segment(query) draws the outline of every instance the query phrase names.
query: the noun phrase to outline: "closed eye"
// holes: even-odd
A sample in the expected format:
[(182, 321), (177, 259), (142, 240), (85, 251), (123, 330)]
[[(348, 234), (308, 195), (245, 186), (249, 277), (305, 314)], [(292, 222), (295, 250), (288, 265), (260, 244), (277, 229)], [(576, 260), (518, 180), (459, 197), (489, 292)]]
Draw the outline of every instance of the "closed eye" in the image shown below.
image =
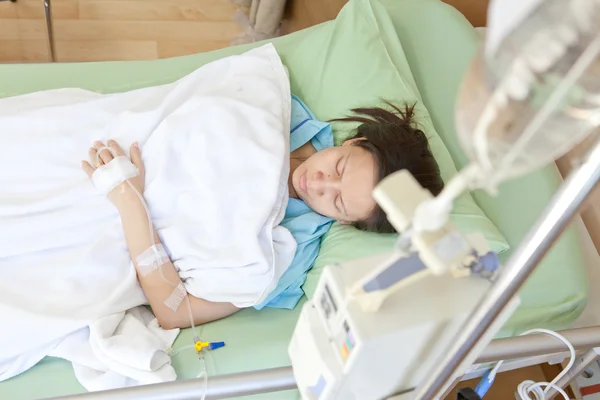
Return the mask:
[(341, 201), (341, 195), (338, 194), (335, 199), (335, 205), (338, 212), (346, 214), (345, 213), (343, 205), (343, 204)]
[[(344, 212), (343, 207), (343, 205), (341, 201), (341, 195), (339, 192), (334, 199), (334, 205), (336, 208), (338, 212), (342, 213)], [(341, 157), (338, 161), (336, 165), (336, 171), (337, 175), (341, 178), (343, 171), (344, 166), (343, 162), (345, 157)]]
[[(342, 196), (340, 192), (336, 198), (336, 206), (340, 212), (343, 212), (345, 216), (349, 216), (348, 215)], [(345, 161), (343, 158), (338, 161), (338, 168), (340, 163), (344, 160), (341, 172), (338, 172), (340, 177), (340, 183), (343, 177), (344, 173), (344, 172), (348, 163), (349, 158), (351, 154), (351, 152), (345, 157)], [(338, 202), (339, 200), (339, 204), (338, 206)]]

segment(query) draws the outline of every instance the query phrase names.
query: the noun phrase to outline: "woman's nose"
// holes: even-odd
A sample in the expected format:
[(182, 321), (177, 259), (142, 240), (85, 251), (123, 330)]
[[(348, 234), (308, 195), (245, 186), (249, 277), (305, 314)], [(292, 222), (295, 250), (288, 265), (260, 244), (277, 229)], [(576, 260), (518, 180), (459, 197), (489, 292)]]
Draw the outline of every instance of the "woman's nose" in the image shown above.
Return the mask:
[(331, 192), (335, 192), (339, 190), (340, 186), (340, 181), (339, 177), (331, 175), (326, 174), (321, 172), (317, 172), (314, 177), (313, 182), (313, 188), (318, 196), (322, 196), (327, 194)]

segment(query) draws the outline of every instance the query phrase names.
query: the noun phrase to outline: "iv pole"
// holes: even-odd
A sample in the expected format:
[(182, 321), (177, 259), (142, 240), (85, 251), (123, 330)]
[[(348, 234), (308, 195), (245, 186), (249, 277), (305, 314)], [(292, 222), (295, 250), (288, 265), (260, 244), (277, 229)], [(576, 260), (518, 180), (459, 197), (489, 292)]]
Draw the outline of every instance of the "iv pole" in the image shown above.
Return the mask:
[(451, 347), (442, 357), (430, 373), (425, 376), (429, 377), (415, 390), (413, 398), (417, 400), (438, 400), (441, 393), (453, 382), (456, 372), (466, 358), (507, 304), (515, 295), (556, 240), (576, 215), (583, 202), (598, 184), (600, 180), (600, 139), (598, 139), (584, 160), (568, 177), (536, 223), (509, 259), (501, 274), (477, 307), (470, 316), (461, 332)]

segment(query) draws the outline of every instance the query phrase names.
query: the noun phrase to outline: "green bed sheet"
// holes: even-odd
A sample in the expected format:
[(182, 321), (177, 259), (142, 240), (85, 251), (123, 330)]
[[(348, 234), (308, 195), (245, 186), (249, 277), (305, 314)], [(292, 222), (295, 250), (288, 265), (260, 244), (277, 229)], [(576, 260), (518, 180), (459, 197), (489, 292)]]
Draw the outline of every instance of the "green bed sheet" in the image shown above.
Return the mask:
[[(455, 10), (437, 0), (351, 0), (338, 19), (274, 41), (284, 63), (290, 67), (292, 88), (323, 119), (338, 116), (339, 111), (373, 100), (378, 96), (393, 97), (395, 91), (405, 91), (426, 106), (429, 117), (423, 123), (436, 131), (456, 166), (463, 166), (467, 160), (458, 145), (452, 122), (455, 96), (465, 68), (477, 45), (477, 37), (467, 21)], [(171, 82), (207, 62), (246, 50), (250, 45), (174, 59), (145, 62), (130, 62), (48, 65), (0, 65), (0, 97), (59, 87), (81, 87), (101, 92), (114, 92)], [(501, 336), (511, 335), (531, 327), (564, 328), (572, 323), (584, 307), (586, 296), (585, 272), (575, 231), (568, 230), (521, 293), (522, 305), (502, 331)], [(261, 311), (244, 310), (229, 318), (200, 327), (201, 335), (210, 340), (226, 341), (227, 346), (214, 352), (207, 362), (210, 375), (222, 374), (289, 365), (287, 346), (301, 306), (292, 311), (265, 309)], [(554, 169), (549, 167), (527, 177), (503, 186), (500, 197), (494, 199), (477, 192), (472, 197), (485, 213), (478, 215), (467, 200), (457, 218), (473, 219), (471, 228), (487, 230), (486, 237), (501, 251), (506, 242), (515, 247), (556, 189), (559, 179)], [(33, 399), (84, 391), (74, 377), (70, 363), (47, 357), (30, 371), (0, 384), (0, 399)], [(306, 293), (311, 294), (321, 269), (328, 263), (387, 249), (392, 238), (371, 242), (379, 243), (368, 250), (353, 243), (371, 239), (340, 226), (335, 226), (323, 241), (323, 248), (305, 286)], [(187, 351), (172, 357), (180, 379), (195, 377), (200, 369), (193, 352)], [(353, 47), (361, 57), (343, 64), (339, 62), (337, 49)], [(251, 399), (297, 399), (295, 390), (282, 393), (255, 396)], [(191, 343), (191, 332), (187, 329), (176, 341), (175, 348)], [(328, 94), (334, 90), (340, 104), (328, 105)], [(378, 87), (367, 86), (374, 81), (380, 82)], [(491, 226), (485, 215), (499, 228)]]

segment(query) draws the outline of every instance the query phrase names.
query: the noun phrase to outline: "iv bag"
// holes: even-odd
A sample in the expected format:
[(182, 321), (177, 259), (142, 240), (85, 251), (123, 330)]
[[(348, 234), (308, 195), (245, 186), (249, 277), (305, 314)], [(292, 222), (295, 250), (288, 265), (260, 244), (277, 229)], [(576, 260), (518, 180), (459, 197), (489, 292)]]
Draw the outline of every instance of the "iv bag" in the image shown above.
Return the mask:
[(595, 133), (600, 125), (600, 0), (545, 0), (529, 11), (527, 16), (500, 41), (479, 51), (466, 76), (459, 98), (457, 113), (457, 126), (462, 147), (478, 167), (479, 173), (474, 186), (494, 190), (501, 181), (525, 174), (560, 157), (589, 135)]

